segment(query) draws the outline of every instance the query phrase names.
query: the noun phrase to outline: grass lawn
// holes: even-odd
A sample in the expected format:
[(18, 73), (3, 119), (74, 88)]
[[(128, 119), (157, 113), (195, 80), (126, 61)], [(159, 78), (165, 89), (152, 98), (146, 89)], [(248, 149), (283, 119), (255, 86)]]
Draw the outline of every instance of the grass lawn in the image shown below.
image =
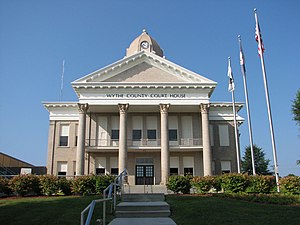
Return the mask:
[[(0, 199), (0, 224), (3, 225), (71, 225), (80, 225), (80, 213), (92, 200), (102, 198), (102, 196), (88, 196), (84, 197), (76, 196), (62, 196), (60, 197), (36, 197), (14, 198), (4, 198)], [(93, 219), (94, 222), (98, 218), (102, 218), (102, 204), (98, 203), (95, 208)], [(109, 213), (107, 216), (107, 221), (111, 221), (112, 217)], [(110, 213), (110, 206), (107, 206), (107, 211), (108, 209)]]
[(219, 225), (225, 225), (229, 224), (238, 225), (266, 225), (270, 224), (275, 225), (284, 225), (282, 224), (290, 225), (300, 225), (300, 206), (287, 206), (267, 204), (255, 203), (242, 201), (231, 199), (222, 199), (217, 197), (201, 196), (190, 196), (170, 195), (166, 198), (171, 207), (171, 218), (179, 225)]
[[(171, 207), (172, 219), (179, 225), (199, 225), (206, 224), (215, 225), (213, 224), (224, 225), (230, 224), (237, 225), (269, 225), (267, 224), (277, 225), (288, 224), (286, 225), (300, 224), (300, 206), (286, 206), (254, 203), (231, 199), (224, 199), (216, 197), (202, 196), (194, 196), (168, 195), (167, 200)], [(69, 196), (65, 197), (37, 197), (15, 198), (0, 198), (0, 225), (80, 225), (80, 212), (93, 200), (103, 196), (88, 196), (84, 197), (74, 196)], [(98, 204), (95, 209), (93, 221), (97, 218), (102, 218), (102, 204)], [(107, 222), (112, 220), (112, 215), (108, 214)], [(110, 209), (108, 205), (107, 209)]]

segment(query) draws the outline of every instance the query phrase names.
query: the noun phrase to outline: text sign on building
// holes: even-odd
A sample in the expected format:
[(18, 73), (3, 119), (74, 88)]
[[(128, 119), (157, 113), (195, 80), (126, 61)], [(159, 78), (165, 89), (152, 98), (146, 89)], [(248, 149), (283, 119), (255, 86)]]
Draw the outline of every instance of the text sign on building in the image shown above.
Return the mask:
[(152, 99), (169, 98), (186, 98), (186, 94), (182, 93), (144, 93), (118, 93), (114, 94), (105, 94), (105, 97), (108, 98), (114, 98), (135, 99)]

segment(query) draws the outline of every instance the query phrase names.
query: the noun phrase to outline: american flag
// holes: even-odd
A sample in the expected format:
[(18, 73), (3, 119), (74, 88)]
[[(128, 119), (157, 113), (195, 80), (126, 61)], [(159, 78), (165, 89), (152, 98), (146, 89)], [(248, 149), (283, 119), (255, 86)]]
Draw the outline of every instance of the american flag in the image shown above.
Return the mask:
[(263, 54), (265, 49), (264, 48), (263, 42), (260, 30), (260, 28), (258, 20), (257, 19), (256, 23), (255, 38), (258, 43), (258, 52), (261, 57), (262, 55)]

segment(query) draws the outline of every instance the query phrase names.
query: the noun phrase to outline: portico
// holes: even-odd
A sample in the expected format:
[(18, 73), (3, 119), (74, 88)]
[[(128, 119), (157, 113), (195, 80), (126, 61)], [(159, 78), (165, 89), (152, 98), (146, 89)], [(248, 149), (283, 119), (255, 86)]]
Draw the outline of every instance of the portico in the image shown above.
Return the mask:
[[(217, 83), (167, 60), (157, 42), (145, 31), (132, 42), (127, 50), (126, 57), (110, 65), (85, 76), (73, 82), (72, 85), (78, 97), (78, 102), (48, 102), (43, 104), (50, 113), (50, 120), (56, 123), (51, 122), (49, 128), (48, 165), (53, 167), (52, 174), (63, 173), (67, 175), (102, 174), (116, 174), (127, 168), (129, 173), (128, 180), (129, 184), (166, 184), (168, 177), (175, 174), (181, 175), (188, 174), (203, 176), (217, 174), (228, 171), (236, 171), (236, 156), (232, 123), (233, 119), (232, 107), (231, 103), (214, 103), (209, 100)], [(236, 112), (241, 108), (242, 104), (236, 103)], [(67, 142), (61, 143), (59, 140), (64, 138)], [(242, 121), (240, 116), (237, 120)]]

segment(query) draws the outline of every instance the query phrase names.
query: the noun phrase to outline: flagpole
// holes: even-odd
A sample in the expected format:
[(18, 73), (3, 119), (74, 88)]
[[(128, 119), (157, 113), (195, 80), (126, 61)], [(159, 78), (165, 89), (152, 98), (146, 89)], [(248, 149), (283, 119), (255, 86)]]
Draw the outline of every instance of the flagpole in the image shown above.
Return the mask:
[(248, 124), (249, 137), (251, 154), (252, 166), (252, 171), (253, 175), (256, 175), (255, 162), (254, 152), (253, 145), (252, 130), (250, 114), (250, 110), (248, 98), (248, 94), (246, 78), (246, 74), (245, 61), (242, 49), (241, 38), (241, 37), (242, 36), (238, 35), (239, 44), (240, 48), (240, 62), (241, 70), (243, 77), (244, 89), (246, 105), (247, 116)]
[(233, 112), (234, 118), (235, 137), (236, 150), (237, 164), (237, 169), (239, 174), (240, 172), (240, 154), (238, 138), (238, 133), (236, 117), (235, 101), (234, 90), (233, 76), (231, 70), (231, 60), (229, 56), (228, 59), (228, 65), (230, 69), (230, 73), (231, 73), (229, 77), (232, 79), (231, 89), (232, 97)]
[(65, 60), (63, 60), (62, 67), (61, 81), (60, 96), (59, 100), (61, 101), (62, 100), (63, 92), (63, 84), (64, 74), (64, 70)]
[(280, 192), (279, 179), (279, 175), (277, 159), (276, 149), (274, 133), (272, 117), (271, 111), (270, 104), (269, 96), (267, 79), (263, 53), (263, 48), (261, 36), (258, 23), (258, 18), (257, 13), (255, 8), (254, 10), (255, 18), (258, 38), (258, 42), (261, 53), (260, 55), (262, 71), (263, 75), (264, 84), (266, 101), (267, 105), (269, 122), (271, 137), (272, 147), (273, 151), (274, 165), (277, 189), (277, 192)]

